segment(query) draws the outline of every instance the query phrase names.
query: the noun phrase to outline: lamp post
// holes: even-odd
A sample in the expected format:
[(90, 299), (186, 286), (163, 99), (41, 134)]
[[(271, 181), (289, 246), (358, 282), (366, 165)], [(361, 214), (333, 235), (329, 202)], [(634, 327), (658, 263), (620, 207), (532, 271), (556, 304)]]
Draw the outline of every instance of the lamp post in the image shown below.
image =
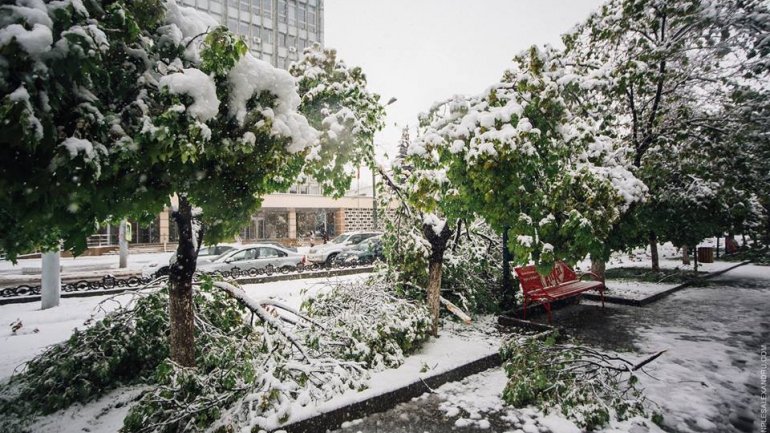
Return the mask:
[[(376, 177), (375, 164), (374, 160), (373, 160), (371, 169), (372, 173), (373, 205), (372, 209), (373, 229), (377, 230), (378, 224), (377, 210), (376, 183)], [(385, 105), (385, 107), (397, 102), (397, 98), (392, 96)], [(375, 146), (373, 140), (373, 159), (375, 155), (374, 154)]]

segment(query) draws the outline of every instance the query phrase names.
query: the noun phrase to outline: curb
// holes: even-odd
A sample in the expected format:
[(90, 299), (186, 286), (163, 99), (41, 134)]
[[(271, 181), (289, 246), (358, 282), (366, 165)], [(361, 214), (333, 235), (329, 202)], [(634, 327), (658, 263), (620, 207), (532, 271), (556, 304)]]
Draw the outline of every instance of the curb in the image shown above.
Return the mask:
[[(240, 284), (253, 284), (300, 279), (318, 278), (347, 275), (370, 272), (374, 270), (373, 266), (337, 269), (318, 271), (306, 271), (302, 273), (286, 274), (279, 274), (261, 277), (241, 278), (235, 280)], [(126, 292), (140, 290), (146, 286), (142, 285), (137, 287), (129, 287), (113, 289), (84, 291), (66, 292), (61, 292), (61, 298), (72, 298), (102, 296), (120, 294)], [(0, 306), (10, 304), (33, 302), (40, 301), (41, 295), (33, 295), (31, 296), (22, 296), (16, 297), (0, 298)]]
[[(669, 295), (692, 285), (701, 281), (707, 280), (720, 275), (737, 268), (751, 263), (751, 261), (746, 261), (719, 271), (711, 272), (704, 276), (691, 279), (691, 280), (667, 290), (655, 294), (643, 299), (638, 300), (607, 296), (604, 299), (606, 303), (610, 303), (633, 306), (640, 307), (644, 306), (661, 299)], [(591, 294), (583, 294), (584, 298), (595, 301), (601, 301), (601, 297), (599, 295)]]
[(456, 381), (466, 377), (500, 365), (502, 361), (499, 354), (495, 353), (433, 376), (422, 378), (404, 387), (372, 397), (368, 399), (280, 427), (272, 432), (285, 431), (289, 433), (315, 433), (339, 429), (342, 423), (349, 420), (361, 418), (371, 414), (388, 410), (400, 403), (406, 402), (448, 382)]

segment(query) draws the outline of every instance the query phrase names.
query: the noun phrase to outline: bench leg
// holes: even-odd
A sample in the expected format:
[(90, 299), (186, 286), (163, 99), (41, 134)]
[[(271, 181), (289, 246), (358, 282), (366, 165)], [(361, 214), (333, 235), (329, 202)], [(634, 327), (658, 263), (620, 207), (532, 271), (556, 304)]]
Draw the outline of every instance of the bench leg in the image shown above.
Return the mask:
[(548, 323), (551, 324), (552, 322), (551, 306), (550, 302), (547, 302), (543, 304), (547, 312), (548, 319)]
[(527, 303), (527, 299), (525, 298), (524, 297), (523, 314), (523, 319), (526, 320)]

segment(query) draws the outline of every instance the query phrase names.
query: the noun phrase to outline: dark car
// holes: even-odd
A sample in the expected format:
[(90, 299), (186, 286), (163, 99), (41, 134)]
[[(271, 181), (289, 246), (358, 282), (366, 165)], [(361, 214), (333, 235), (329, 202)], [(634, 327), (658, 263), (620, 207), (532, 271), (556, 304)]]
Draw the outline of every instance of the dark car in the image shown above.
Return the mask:
[(384, 260), (382, 241), (381, 236), (376, 236), (365, 240), (354, 246), (338, 254), (335, 258), (335, 263), (339, 266), (346, 266), (371, 264), (377, 260)]

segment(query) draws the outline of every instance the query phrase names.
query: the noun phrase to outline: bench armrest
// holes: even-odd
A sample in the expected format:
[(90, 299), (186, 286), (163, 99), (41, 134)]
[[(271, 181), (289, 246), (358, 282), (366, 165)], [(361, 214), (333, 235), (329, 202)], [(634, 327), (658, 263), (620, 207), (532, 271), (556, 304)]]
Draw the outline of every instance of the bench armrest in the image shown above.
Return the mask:
[(588, 275), (592, 277), (595, 281), (602, 281), (602, 280), (596, 273), (589, 271), (585, 272), (582, 272), (578, 274), (578, 280), (581, 280), (584, 276)]

